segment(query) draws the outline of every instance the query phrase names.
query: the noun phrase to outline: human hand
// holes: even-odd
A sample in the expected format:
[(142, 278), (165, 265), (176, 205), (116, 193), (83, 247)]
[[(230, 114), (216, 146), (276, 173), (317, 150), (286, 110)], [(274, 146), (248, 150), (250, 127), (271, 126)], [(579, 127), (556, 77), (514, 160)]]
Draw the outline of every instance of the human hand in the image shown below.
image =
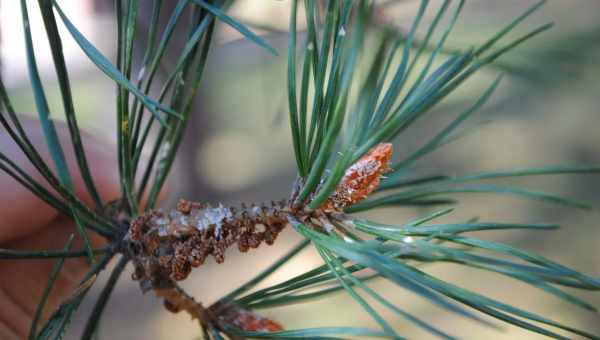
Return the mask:
[[(65, 216), (59, 213), (0, 170), (0, 248), (32, 250), (62, 249), (71, 234), (76, 234), (73, 249), (80, 249), (82, 245), (73, 222)], [(46, 284), (55, 261), (51, 259), (28, 260), (0, 260), (0, 339), (25, 339), (29, 331), (31, 320)], [(105, 145), (88, 136), (82, 136), (91, 173), (99, 192), (105, 202), (115, 199), (119, 194), (119, 186), (116, 156), (110, 153)], [(67, 259), (54, 287), (43, 315), (47, 318), (58, 305), (77, 285), (89, 267), (85, 258)], [(93, 202), (87, 191), (77, 168), (66, 126), (57, 123), (57, 128), (69, 165), (76, 195), (91, 207)], [(44, 179), (29, 162), (26, 157), (3, 129), (0, 133), (0, 150), (40, 183), (44, 183)], [(23, 118), (23, 124), (27, 134), (51, 169), (54, 169), (39, 122)], [(89, 232), (90, 238), (93, 245), (97, 247), (103, 243), (103, 238), (96, 234)]]

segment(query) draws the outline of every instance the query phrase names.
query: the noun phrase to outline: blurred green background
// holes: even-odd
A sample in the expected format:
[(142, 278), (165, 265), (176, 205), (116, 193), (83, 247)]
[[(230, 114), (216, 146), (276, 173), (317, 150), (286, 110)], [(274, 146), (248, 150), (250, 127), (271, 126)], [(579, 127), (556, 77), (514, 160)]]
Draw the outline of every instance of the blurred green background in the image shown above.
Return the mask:
[[(501, 72), (506, 74), (500, 89), (469, 126), (485, 123), (468, 135), (442, 149), (419, 164), (419, 172), (428, 173), (442, 169), (451, 174), (464, 174), (478, 171), (558, 164), (600, 164), (600, 66), (600, 2), (596, 0), (553, 0), (523, 25), (517, 34), (544, 22), (555, 21), (556, 27), (505, 57), (435, 109), (412, 129), (398, 139), (395, 150), (396, 156), (408, 153), (441, 128)], [(222, 24), (219, 28), (194, 118), (188, 129), (177, 167), (171, 177), (169, 206), (179, 197), (203, 201), (229, 203), (269, 201), (287, 196), (296, 174), (287, 119), (285, 90), (286, 72), (286, 31), (289, 1), (242, 0), (232, 8), (232, 14), (257, 27), (270, 26), (269, 30), (260, 30), (280, 51), (280, 57), (272, 57)], [(559, 231), (486, 233), (486, 237), (535, 251), (591, 275), (600, 276), (600, 177), (573, 175), (508, 180), (504, 182), (586, 200), (596, 207), (590, 211), (582, 211), (508, 197), (487, 195), (466, 195), (448, 220), (458, 221), (477, 216), (486, 221), (528, 222), (556, 222), (564, 226)], [(125, 275), (121, 280), (104, 316), (101, 334), (105, 339), (191, 339), (200, 337), (199, 327), (186, 316), (168, 313), (150, 293), (143, 297), (136, 284)], [(495, 275), (445, 264), (426, 267), (427, 271), (455, 283), (596, 334), (600, 334), (600, 316), (577, 309), (530, 287)], [(211, 262), (195, 272), (183, 285), (207, 305), (270, 263), (300, 238), (288, 229), (273, 247), (263, 247), (242, 256), (233, 249), (222, 266)], [(114, 86), (75, 48), (68, 49), (73, 76), (74, 96), (82, 126), (99, 138), (114, 143)], [(487, 328), (446, 312), (409, 293), (404, 293), (380, 280), (373, 286), (407, 310), (454, 334), (467, 339), (541, 339), (541, 336), (499, 323), (501, 330)], [(267, 310), (264, 314), (278, 320), (288, 328), (347, 325), (375, 325), (355, 302), (342, 292), (327, 299), (294, 306)], [(533, 1), (512, 0), (508, 1), (469, 1), (449, 45), (466, 48), (480, 42), (530, 5)], [(20, 112), (35, 112), (24, 66), (20, 67), (21, 33), (13, 25), (16, 1), (1, 1), (0, 5), (2, 38), (2, 72)], [(83, 1), (66, 9), (84, 27), (83, 32), (108, 55), (114, 55), (113, 42), (115, 25), (110, 3)], [(320, 264), (320, 258), (309, 249), (265, 283), (272, 283)], [(418, 1), (397, 1), (385, 9), (385, 15), (402, 29), (409, 26)], [(422, 209), (387, 208), (367, 213), (380, 221), (400, 223), (428, 212)], [(49, 66), (41, 67), (53, 107), (60, 108), (60, 96)], [(428, 339), (429, 335), (388, 313), (402, 334), (412, 339)], [(68, 338), (77, 338), (90, 307), (90, 297), (71, 327)], [(573, 292), (600, 307), (600, 294)], [(33, 20), (32, 29), (42, 29), (39, 21)], [(441, 1), (432, 1), (430, 7), (437, 8)]]

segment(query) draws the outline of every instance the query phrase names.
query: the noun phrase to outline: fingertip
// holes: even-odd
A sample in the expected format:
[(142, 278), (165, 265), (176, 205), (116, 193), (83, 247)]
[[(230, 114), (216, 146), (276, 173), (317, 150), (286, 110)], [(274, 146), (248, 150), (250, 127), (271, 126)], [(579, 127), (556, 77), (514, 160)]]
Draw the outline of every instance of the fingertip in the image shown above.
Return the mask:
[[(120, 193), (118, 166), (117, 157), (113, 146), (87, 133), (82, 133), (82, 144), (85, 151), (85, 157), (92, 183), (102, 202), (109, 202), (117, 198)], [(91, 206), (95, 204), (95, 201), (79, 167), (78, 161), (74, 152), (69, 152), (67, 155), (69, 167), (73, 175), (76, 195), (82, 199), (87, 204)], [(63, 128), (61, 132), (62, 138), (66, 140), (63, 144), (67, 143), (69, 137), (68, 132)]]
[[(0, 170), (0, 186), (7, 195), (0, 195), (0, 242), (5, 242), (31, 233), (55, 219), (59, 214), (54, 208), (42, 200), (10, 176), (4, 172)], [(91, 180), (102, 201), (109, 202), (119, 196), (118, 164), (116, 156), (109, 145), (86, 133), (81, 133), (82, 143), (84, 147), (86, 163), (90, 173)], [(94, 209), (96, 203), (92, 196), (91, 191), (83, 177), (73, 148), (69, 130), (63, 123), (57, 122), (55, 124), (68, 165), (73, 182), (75, 196), (79, 197), (85, 204)], [(34, 180), (59, 197), (45, 179), (22, 151), (9, 134), (4, 131), (0, 131), (0, 145), (3, 153)], [(54, 163), (50, 157), (44, 134), (38, 121), (28, 117), (21, 117), (21, 122), (27, 136), (49, 168), (54, 171)]]

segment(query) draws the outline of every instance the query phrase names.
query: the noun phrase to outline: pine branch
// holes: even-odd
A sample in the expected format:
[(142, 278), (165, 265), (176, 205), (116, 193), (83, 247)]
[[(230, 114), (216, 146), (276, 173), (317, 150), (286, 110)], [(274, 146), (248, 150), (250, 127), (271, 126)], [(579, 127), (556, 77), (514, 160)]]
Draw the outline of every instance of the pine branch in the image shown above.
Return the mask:
[[(287, 62), (287, 91), (292, 142), (299, 176), (288, 199), (264, 205), (237, 208), (180, 201), (176, 209), (165, 211), (154, 209), (174, 162), (207, 64), (216, 22), (224, 23), (275, 56), (278, 52), (264, 39), (227, 13), (233, 0), (181, 0), (176, 3), (164, 28), (158, 27), (164, 2), (155, 0), (141, 63), (137, 65), (134, 45), (144, 34), (139, 28), (139, 0), (117, 0), (117, 61), (113, 64), (73, 25), (56, 0), (38, 0), (49, 40), (74, 153), (87, 191), (94, 200), (95, 208), (88, 207), (75, 195), (72, 180), (52, 119), (36, 61), (26, 4), (21, 4), (31, 85), (44, 134), (56, 171), (48, 166), (28, 137), (0, 80), (1, 125), (52, 189), (41, 183), (0, 152), (0, 169), (75, 222), (84, 243), (84, 250), (70, 250), (72, 236), (64, 250), (29, 251), (0, 249), (0, 259), (58, 259), (36, 313), (29, 337), (43, 339), (61, 337), (96, 278), (116, 254), (121, 256), (93, 308), (82, 336), (85, 340), (94, 337), (108, 301), (127, 262), (132, 261), (142, 291), (153, 290), (171, 312), (184, 311), (197, 320), (205, 338), (288, 338), (360, 336), (401, 338), (398, 328), (380, 313), (381, 306), (439, 338), (449, 339), (453, 336), (400, 308), (369, 284), (375, 279), (388, 281), (452, 313), (489, 325), (480, 313), (551, 338), (566, 339), (554, 329), (592, 339), (597, 336), (442, 280), (421, 269), (430, 263), (449, 263), (478, 271), (483, 270), (527, 284), (590, 312), (597, 308), (567, 292), (563, 287), (600, 291), (600, 279), (510, 245), (474, 237), (471, 232), (557, 229), (556, 224), (471, 221), (451, 223), (434, 223), (441, 217), (449, 218), (453, 209), (443, 209), (402, 223), (384, 224), (348, 214), (392, 204), (403, 206), (431, 206), (457, 203), (456, 193), (507, 194), (580, 208), (587, 204), (560, 195), (477, 182), (513, 177), (600, 172), (599, 166), (552, 166), (451, 176), (442, 172), (428, 177), (414, 173), (416, 163), (461, 135), (460, 127), (490, 100), (502, 77), (498, 77), (478, 98), (425, 144), (395, 164), (391, 163), (394, 141), (487, 65), (502, 65), (500, 57), (553, 26), (544, 24), (507, 43), (501, 42), (544, 4), (541, 0), (481, 44), (470, 49), (457, 49), (446, 45), (466, 2), (442, 1), (427, 25), (424, 19), (432, 10), (429, 1), (421, 1), (407, 34), (381, 25), (380, 8), (368, 1), (304, 1), (303, 7), (292, 1)], [(70, 35), (92, 62), (117, 85), (116, 112), (121, 197), (110, 204), (100, 200), (81, 139), (54, 9)], [(178, 285), (210, 256), (223, 263), (226, 249), (235, 245), (242, 253), (263, 243), (274, 244), (279, 233), (289, 225), (306, 239), (258, 275), (206, 308)], [(379, 325), (382, 330), (348, 327), (311, 328), (287, 330), (280, 323), (257, 314), (254, 310), (301, 303), (345, 290)], [(56, 278), (66, 258), (87, 256), (92, 261), (100, 255), (75, 292), (63, 302), (38, 334), (37, 323)], [(325, 264), (270, 286), (252, 290), (311, 243)], [(187, 12), (187, 35), (164, 79), (158, 79), (157, 73)], [(108, 247), (92, 249), (87, 236), (88, 229), (99, 233), (109, 241)], [(151, 157), (145, 169), (140, 168), (140, 156), (149, 150)], [(298, 38), (301, 17), (306, 19), (305, 39)], [(139, 210), (147, 191), (150, 195), (143, 211)]]

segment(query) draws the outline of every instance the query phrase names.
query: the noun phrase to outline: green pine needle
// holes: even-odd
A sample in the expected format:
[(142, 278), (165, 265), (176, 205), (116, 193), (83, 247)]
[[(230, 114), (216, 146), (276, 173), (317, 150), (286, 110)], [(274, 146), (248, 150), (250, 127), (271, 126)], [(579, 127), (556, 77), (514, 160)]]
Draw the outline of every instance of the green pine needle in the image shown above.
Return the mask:
[[(50, 295), (52, 289), (64, 264), (66, 257), (60, 257), (56, 262), (49, 277), (48, 283), (43, 292), (39, 303), (37, 307), (34, 315), (32, 319), (30, 332), (29, 337), (30, 340), (36, 339), (37, 331), (37, 326), (42, 315), (45, 306), (47, 302)], [(71, 235), (68, 240), (64, 248), (63, 252), (68, 252), (70, 249), (75, 235)]]

